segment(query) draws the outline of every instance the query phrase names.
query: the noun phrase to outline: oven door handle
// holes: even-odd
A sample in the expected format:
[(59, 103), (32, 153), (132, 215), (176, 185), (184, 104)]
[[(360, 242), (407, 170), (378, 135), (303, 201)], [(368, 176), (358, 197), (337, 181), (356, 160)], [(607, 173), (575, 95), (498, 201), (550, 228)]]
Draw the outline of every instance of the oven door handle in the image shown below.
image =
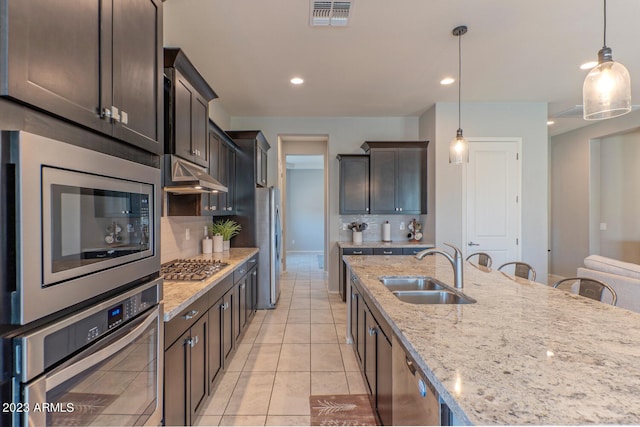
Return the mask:
[(150, 325), (159, 320), (160, 316), (160, 305), (146, 316), (144, 316), (124, 326), (112, 337), (106, 337), (104, 342), (100, 342), (100, 349), (89, 349), (74, 358), (77, 362), (67, 366), (64, 365), (46, 376), (46, 391), (50, 390), (81, 373), (91, 367), (96, 365), (121, 351), (125, 347), (141, 336)]

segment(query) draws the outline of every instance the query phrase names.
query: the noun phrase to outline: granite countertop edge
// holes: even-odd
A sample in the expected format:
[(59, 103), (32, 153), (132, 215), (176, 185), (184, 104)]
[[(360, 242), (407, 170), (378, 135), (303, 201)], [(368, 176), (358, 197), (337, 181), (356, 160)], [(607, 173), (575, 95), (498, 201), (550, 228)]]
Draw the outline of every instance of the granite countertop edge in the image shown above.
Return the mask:
[(202, 254), (187, 258), (190, 259), (204, 259), (219, 260), (230, 264), (215, 274), (204, 280), (195, 282), (187, 281), (169, 281), (165, 280), (163, 284), (164, 318), (164, 322), (168, 322), (174, 318), (191, 304), (197, 300), (234, 272), (239, 266), (248, 260), (258, 252), (258, 248), (231, 248), (230, 250), (220, 253)]

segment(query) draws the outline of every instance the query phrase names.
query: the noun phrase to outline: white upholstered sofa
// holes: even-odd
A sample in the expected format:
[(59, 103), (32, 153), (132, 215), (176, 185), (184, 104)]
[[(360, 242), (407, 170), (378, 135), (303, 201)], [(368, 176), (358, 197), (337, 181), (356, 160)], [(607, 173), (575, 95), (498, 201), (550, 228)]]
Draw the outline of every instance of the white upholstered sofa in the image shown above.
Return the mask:
[(617, 306), (623, 308), (637, 312), (640, 312), (640, 265), (621, 261), (597, 255), (590, 255), (584, 259), (584, 267), (577, 268), (577, 276), (581, 277), (594, 278), (605, 282), (615, 289), (618, 299)]

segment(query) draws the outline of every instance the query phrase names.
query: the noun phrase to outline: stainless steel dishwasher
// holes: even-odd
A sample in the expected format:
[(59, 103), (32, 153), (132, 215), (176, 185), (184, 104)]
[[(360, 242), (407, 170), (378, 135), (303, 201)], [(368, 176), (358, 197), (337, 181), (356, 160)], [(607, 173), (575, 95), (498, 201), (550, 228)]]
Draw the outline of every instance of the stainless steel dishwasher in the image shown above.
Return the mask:
[(416, 367), (415, 361), (406, 352), (394, 335), (392, 344), (393, 386), (392, 417), (393, 425), (441, 425), (439, 397), (433, 386)]

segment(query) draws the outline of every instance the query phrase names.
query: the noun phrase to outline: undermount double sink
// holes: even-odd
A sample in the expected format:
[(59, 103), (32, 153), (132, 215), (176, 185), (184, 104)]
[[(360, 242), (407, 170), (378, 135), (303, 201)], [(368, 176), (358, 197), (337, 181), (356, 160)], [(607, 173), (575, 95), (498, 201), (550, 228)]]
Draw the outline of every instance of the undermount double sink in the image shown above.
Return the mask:
[(414, 304), (464, 304), (475, 303), (476, 301), (462, 294), (455, 291), (444, 284), (431, 277), (423, 276), (380, 276), (380, 281), (401, 301)]

